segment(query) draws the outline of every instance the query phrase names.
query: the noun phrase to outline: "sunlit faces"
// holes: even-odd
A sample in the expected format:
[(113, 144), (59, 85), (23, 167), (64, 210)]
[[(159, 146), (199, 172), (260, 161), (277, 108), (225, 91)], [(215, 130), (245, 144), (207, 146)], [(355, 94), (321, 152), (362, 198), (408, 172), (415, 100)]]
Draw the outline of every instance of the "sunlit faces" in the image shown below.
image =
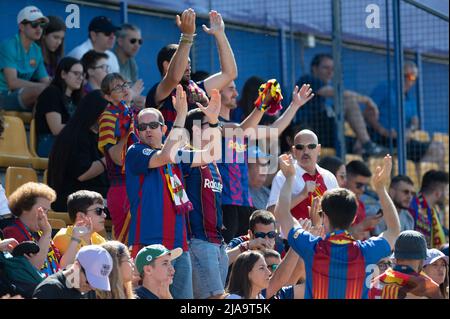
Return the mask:
[(56, 31), (43, 36), (44, 42), (46, 47), (49, 51), (54, 52), (60, 47), (64, 40), (65, 32), (66, 31), (61, 30), (60, 31)]
[(144, 266), (144, 271), (148, 272), (151, 277), (156, 281), (160, 282), (162, 284), (168, 285), (172, 284), (174, 275), (175, 274), (175, 270), (171, 262), (171, 258), (169, 254), (156, 258), (150, 265)]
[[(140, 140), (145, 144), (153, 148), (157, 149), (161, 147), (162, 137), (166, 130), (166, 126), (159, 125), (155, 128), (151, 128), (148, 124), (145, 129), (146, 130), (141, 131), (141, 130), (138, 131)], [(138, 115), (138, 126), (142, 125), (140, 124), (159, 123), (160, 121), (159, 116), (156, 112), (152, 112), (149, 110), (145, 112)]]
[(122, 277), (123, 282), (125, 283), (130, 282), (133, 280), (133, 276), (135, 269), (134, 261), (133, 260), (130, 256), (128, 252), (126, 252), (124, 256), (120, 259), (120, 269)]
[(104, 227), (106, 215), (105, 211), (103, 210), (104, 206), (105, 205), (101, 204), (95, 203), (87, 208), (85, 212), (86, 216), (90, 218), (94, 232), (100, 232), (104, 230)]
[(252, 285), (253, 290), (261, 291), (269, 286), (269, 284), (271, 273), (268, 268), (266, 262), (263, 257), (260, 257), (251, 270), (248, 275), (250, 281)]
[(120, 80), (114, 80), (110, 85), (110, 92), (108, 95), (109, 99), (114, 105), (118, 105), (122, 100), (126, 102), (128, 104), (131, 102), (132, 98), (130, 83)]
[(369, 185), (370, 181), (370, 177), (360, 176), (362, 175), (359, 175), (355, 176), (348, 176), (347, 181), (347, 188), (353, 192), (354, 192), (358, 199), (360, 198), (360, 197), (364, 192), (367, 186)]
[[(293, 151), (293, 155), (303, 169), (307, 171), (311, 170), (315, 170), (316, 163), (317, 163), (321, 148), (320, 144), (318, 144), (317, 137), (312, 134), (307, 133), (303, 133), (299, 132), (296, 136), (294, 140), (294, 146), (292, 147)], [(299, 149), (295, 146), (299, 144), (307, 146), (302, 148), (304, 149)], [(308, 147), (308, 145), (316, 145), (314, 148)]]
[[(257, 223), (254, 227), (254, 231), (249, 230), (248, 232), (250, 239), (254, 239), (256, 233), (263, 233), (267, 234), (273, 232), (275, 232), (275, 224), (273, 223), (266, 225), (261, 223)], [(269, 236), (265, 236), (265, 240), (269, 249), (274, 249), (275, 245), (275, 238), (270, 238)]]
[(346, 187), (347, 179), (346, 169), (345, 165), (341, 165), (337, 171), (336, 172), (336, 177), (339, 187), (344, 188)]
[(126, 56), (131, 57), (135, 57), (138, 52), (142, 44), (142, 38), (141, 33), (140, 31), (130, 30), (126, 30), (126, 36), (121, 38), (120, 36), (117, 40), (118, 44), (122, 49)]
[(408, 183), (401, 181), (395, 185), (396, 186), (390, 188), (389, 193), (396, 207), (403, 209), (408, 209), (410, 205), (410, 203), (412, 199), (415, 194), (415, 191), (414, 186)]
[(226, 87), (221, 90), (221, 100), (222, 106), (224, 106), (230, 109), (235, 109), (237, 106), (237, 100), (238, 94), (235, 83), (236, 82), (232, 81)]
[(51, 202), (47, 199), (42, 197), (38, 197), (35, 204), (34, 204), (29, 212), (23, 212), (23, 214), (30, 214), (31, 218), (30, 217), (31, 221), (29, 225), (28, 223), (27, 226), (30, 230), (30, 231), (35, 232), (39, 231), (40, 229), (38, 221), (39, 211), (43, 211), (43, 213), (47, 214), (51, 207)]
[(444, 258), (440, 258), (431, 264), (427, 265), (423, 269), (428, 276), (439, 285), (443, 283), (448, 272), (448, 265), (445, 259)]
[(267, 266), (267, 268), (270, 272), (270, 276), (272, 276), (274, 271), (277, 269), (281, 262), (282, 261), (280, 257), (276, 257), (271, 256), (267, 257), (265, 259)]

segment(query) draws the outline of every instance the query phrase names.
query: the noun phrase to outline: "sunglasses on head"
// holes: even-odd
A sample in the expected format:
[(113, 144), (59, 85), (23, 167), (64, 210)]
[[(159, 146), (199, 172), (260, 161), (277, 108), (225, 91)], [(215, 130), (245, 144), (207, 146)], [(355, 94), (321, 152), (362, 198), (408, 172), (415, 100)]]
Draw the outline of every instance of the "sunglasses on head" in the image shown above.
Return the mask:
[(129, 40), (131, 44), (135, 44), (137, 41), (139, 45), (142, 45), (143, 44), (143, 40), (141, 39), (133, 38)]
[(23, 23), (26, 24), (31, 24), (29, 25), (33, 28), (37, 28), (39, 25), (43, 30), (48, 24), (48, 23), (44, 21), (27, 21)]
[(86, 210), (86, 212), (89, 211), (93, 211), (99, 216), (101, 216), (104, 212), (107, 216), (109, 215), (109, 211), (107, 207), (96, 207), (98, 208)]
[(266, 233), (264, 232), (255, 232), (254, 234), (255, 238), (263, 238), (267, 237), (271, 239), (275, 238), (276, 237), (276, 233), (275, 231), (271, 231)]
[(139, 123), (137, 126), (138, 130), (140, 131), (144, 131), (148, 128), (147, 127), (151, 129), (155, 129), (159, 127), (159, 126), (163, 126), (164, 124), (160, 122), (156, 121), (152, 122), (146, 123)]
[(317, 146), (318, 145), (313, 143), (311, 144), (295, 144), (295, 148), (298, 150), (304, 150), (305, 148), (306, 147), (311, 150), (315, 149)]
[(272, 265), (267, 265), (267, 268), (272, 272), (273, 272), (278, 268), (279, 264), (270, 264)]

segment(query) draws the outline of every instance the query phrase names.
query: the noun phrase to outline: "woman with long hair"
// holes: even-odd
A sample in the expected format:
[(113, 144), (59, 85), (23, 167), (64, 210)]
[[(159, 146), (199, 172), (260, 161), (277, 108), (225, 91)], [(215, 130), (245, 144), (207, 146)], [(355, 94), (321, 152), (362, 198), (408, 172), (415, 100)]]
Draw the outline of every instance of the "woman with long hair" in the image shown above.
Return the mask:
[(73, 116), (67, 124), (56, 138), (51, 152), (49, 158), (48, 183), (57, 192), (57, 200), (52, 204), (52, 208), (56, 211), (67, 211), (67, 196), (79, 190), (89, 190), (98, 192), (105, 198), (109, 185), (105, 170), (105, 160), (97, 147), (98, 135), (98, 127), (97, 120), (107, 105), (107, 101), (103, 99), (101, 92), (97, 90), (90, 93), (83, 98)]
[(423, 271), (434, 281), (439, 285), (440, 290), (442, 298), (448, 299), (449, 297), (449, 261), (448, 257), (443, 253), (437, 249), (428, 249), (427, 253), (427, 257), (424, 263)]
[(83, 67), (80, 61), (71, 57), (65, 57), (59, 62), (55, 76), (50, 85), (39, 95), (36, 106), (35, 112), (36, 130), (38, 141), (38, 155), (42, 157), (48, 157), (55, 137), (59, 134), (74, 113), (81, 97), (81, 88), (84, 77), (84, 72)]
[(134, 263), (127, 248), (123, 243), (116, 241), (109, 241), (101, 245), (101, 246), (107, 250), (111, 256), (113, 261), (113, 266), (109, 276), (111, 291), (96, 290), (97, 299), (135, 299), (132, 287), (132, 283), (134, 268)]
[(55, 75), (57, 66), (59, 61), (64, 55), (64, 39), (66, 30), (66, 26), (63, 20), (56, 16), (48, 16), (49, 22), (46, 26), (44, 30), (41, 38), (39, 42), (44, 60), (44, 63), (48, 74), (52, 79)]
[(329, 170), (336, 177), (339, 187), (345, 188), (346, 187), (347, 179), (346, 168), (345, 164), (342, 160), (335, 156), (326, 156), (328, 157), (324, 157), (319, 161), (318, 165), (323, 168)]
[(267, 265), (263, 256), (259, 251), (247, 251), (240, 254), (233, 264), (233, 266), (231, 271), (229, 283), (226, 291), (229, 295), (225, 299), (264, 299), (261, 293), (262, 290), (267, 288), (269, 285), (271, 273), (267, 267)]

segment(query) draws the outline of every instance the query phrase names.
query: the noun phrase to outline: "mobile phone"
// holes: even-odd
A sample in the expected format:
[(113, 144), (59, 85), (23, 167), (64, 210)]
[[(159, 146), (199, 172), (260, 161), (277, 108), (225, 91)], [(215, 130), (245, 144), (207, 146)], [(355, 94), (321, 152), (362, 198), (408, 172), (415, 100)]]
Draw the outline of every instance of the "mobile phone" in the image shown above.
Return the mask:
[(31, 254), (35, 254), (39, 253), (40, 249), (38, 245), (35, 242), (31, 241), (25, 241), (20, 243), (13, 249), (12, 254), (15, 257)]

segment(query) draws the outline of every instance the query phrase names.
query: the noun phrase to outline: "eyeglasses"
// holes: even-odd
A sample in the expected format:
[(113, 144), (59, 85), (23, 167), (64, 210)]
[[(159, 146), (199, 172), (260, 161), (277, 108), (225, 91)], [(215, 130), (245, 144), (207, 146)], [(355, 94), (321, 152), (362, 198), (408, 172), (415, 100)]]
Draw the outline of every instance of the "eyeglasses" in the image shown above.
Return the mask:
[(118, 92), (122, 91), (126, 89), (129, 89), (131, 87), (129, 82), (126, 82), (121, 85), (118, 85), (112, 89), (111, 88), (111, 92)]
[(109, 211), (107, 207), (96, 207), (98, 208), (86, 210), (86, 212), (90, 211), (94, 211), (98, 216), (101, 216), (104, 212), (107, 216), (109, 215)]
[(83, 72), (77, 71), (69, 71), (69, 73), (71, 73), (77, 78), (84, 78), (84, 76), (85, 76)]
[(138, 130), (140, 131), (144, 131), (148, 128), (147, 127), (151, 129), (155, 129), (159, 127), (159, 126), (163, 126), (164, 124), (160, 122), (156, 121), (152, 122), (146, 123), (139, 123), (137, 126)]
[(367, 184), (366, 183), (356, 182), (355, 188), (356, 187), (358, 189), (363, 189), (367, 187)]
[(37, 28), (39, 25), (43, 30), (48, 24), (49, 23), (42, 21), (25, 21), (27, 22), (23, 22), (23, 24), (31, 24), (29, 25), (33, 28)]
[(271, 231), (266, 233), (262, 232), (255, 232), (254, 234), (255, 238), (263, 238), (267, 237), (271, 239), (272, 239), (276, 237), (276, 233), (275, 231)]
[(273, 272), (278, 268), (279, 264), (270, 264), (272, 265), (267, 265), (267, 268), (272, 272)]
[(417, 79), (417, 75), (413, 73), (406, 73), (405, 75), (405, 79), (409, 80), (410, 81), (415, 81)]
[(131, 44), (135, 44), (137, 41), (139, 45), (142, 45), (143, 44), (143, 40), (141, 39), (133, 38), (129, 40)]
[(311, 150), (315, 149), (317, 146), (317, 144), (295, 144), (295, 148), (298, 150), (304, 150), (305, 148), (306, 147)]
[(109, 72), (109, 65), (105, 64), (101, 64), (103, 65), (99, 65), (92, 68), (95, 69), (99, 69), (99, 68), (105, 71), (105, 72)]

